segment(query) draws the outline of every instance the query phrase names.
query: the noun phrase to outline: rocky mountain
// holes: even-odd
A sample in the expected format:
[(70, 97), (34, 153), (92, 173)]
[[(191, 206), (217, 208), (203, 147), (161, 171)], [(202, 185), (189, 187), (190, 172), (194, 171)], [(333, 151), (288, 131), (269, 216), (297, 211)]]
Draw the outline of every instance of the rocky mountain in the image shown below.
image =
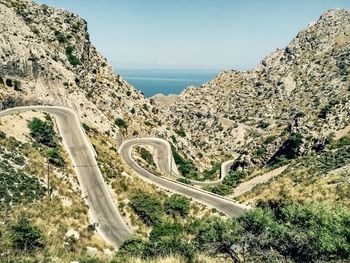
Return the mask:
[[(90, 41), (86, 21), (67, 11), (40, 5), (28, 0), (20, 0), (14, 1), (0, 0), (0, 57), (0, 77), (2, 108), (15, 104), (27, 104), (33, 102), (43, 104), (62, 105), (70, 107), (78, 111), (83, 121), (103, 132), (107, 132), (111, 136), (120, 139), (128, 134), (137, 133), (150, 128), (144, 125), (144, 119), (153, 119), (152, 107), (144, 98), (142, 94), (116, 74), (106, 60), (96, 49)], [(114, 126), (115, 118), (122, 118), (128, 125), (130, 129)]]
[[(96, 224), (88, 216), (88, 207), (83, 201), (74, 168), (61, 140), (54, 119), (49, 115), (33, 111), (4, 117), (0, 123), (0, 261), (13, 262), (270, 262), (337, 262), (348, 259), (350, 254), (349, 238), (350, 148), (350, 10), (331, 9), (299, 33), (286, 48), (277, 50), (265, 58), (255, 69), (247, 71), (223, 71), (214, 79), (199, 87), (190, 87), (177, 96), (158, 96), (148, 99), (114, 72), (112, 68), (90, 41), (86, 21), (67, 11), (36, 4), (30, 0), (0, 0), (0, 110), (10, 107), (35, 104), (58, 105), (72, 108), (78, 112), (87, 135), (97, 154), (96, 159), (108, 189), (124, 220), (134, 231), (133, 239), (127, 240), (116, 253), (96, 231)], [(188, 179), (213, 180), (219, 173), (221, 162), (239, 155), (227, 176), (218, 185), (202, 186), (206, 190), (257, 208), (243, 213), (239, 219), (229, 219), (217, 209), (209, 208), (183, 196), (171, 193), (141, 179), (123, 161), (117, 150), (118, 144), (128, 138), (150, 136), (164, 137), (171, 143), (174, 159), (179, 171), (187, 178), (176, 178), (183, 183), (192, 184)], [(152, 146), (136, 147), (131, 153), (141, 166), (157, 174), (156, 154)]]
[(303, 142), (298, 151), (305, 153), (322, 148), (330, 134), (347, 126), (349, 122), (349, 47), (350, 35), (349, 11), (342, 9), (331, 10), (322, 15), (318, 21), (309, 25), (296, 36), (285, 49), (280, 49), (268, 56), (254, 69), (246, 72), (234, 71), (223, 71), (216, 78), (200, 87), (190, 87), (179, 95), (171, 98), (162, 96), (148, 100), (138, 91), (116, 74), (106, 60), (97, 51), (89, 39), (86, 21), (67, 11), (40, 5), (28, 0), (7, 1), (1, 0), (0, 18), (1, 44), (0, 78), (2, 108), (15, 104), (37, 103), (69, 106), (79, 112), (83, 122), (104, 132), (121, 142), (123, 138), (147, 135), (154, 135), (166, 138), (187, 158), (194, 161), (200, 170), (211, 167), (213, 162), (229, 159), (233, 152), (241, 152), (246, 163), (253, 166), (262, 164), (270, 160), (292, 133), (301, 133)]
[(181, 133), (165, 130), (159, 131), (166, 137), (175, 139), (180, 150), (197, 163), (205, 167), (215, 158), (234, 151), (242, 153), (248, 165), (259, 165), (270, 161), (292, 134), (300, 134), (301, 145), (296, 154), (304, 154), (322, 149), (332, 133), (339, 133), (350, 124), (350, 76), (350, 10), (334, 9), (323, 14), (318, 21), (310, 24), (291, 41), (286, 48), (277, 50), (265, 58), (255, 69), (247, 71), (223, 71), (213, 80), (199, 87), (187, 89), (165, 106), (161, 97), (155, 98), (155, 102), (161, 109), (161, 118), (168, 126)]

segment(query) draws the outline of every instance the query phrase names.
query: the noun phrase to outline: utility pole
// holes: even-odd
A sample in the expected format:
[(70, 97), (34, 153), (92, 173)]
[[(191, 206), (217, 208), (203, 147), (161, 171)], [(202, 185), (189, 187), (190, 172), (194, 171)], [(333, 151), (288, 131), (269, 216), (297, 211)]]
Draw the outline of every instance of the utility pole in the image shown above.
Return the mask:
[(49, 198), (51, 193), (50, 188), (50, 161), (48, 157), (47, 161), (48, 159), (47, 166), (47, 192)]

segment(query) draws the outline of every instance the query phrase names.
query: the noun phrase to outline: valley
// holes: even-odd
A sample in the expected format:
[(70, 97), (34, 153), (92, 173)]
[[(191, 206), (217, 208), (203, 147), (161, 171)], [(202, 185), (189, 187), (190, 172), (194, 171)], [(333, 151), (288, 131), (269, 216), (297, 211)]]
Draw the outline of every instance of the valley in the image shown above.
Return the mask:
[(0, 262), (276, 262), (348, 262), (350, 255), (349, 231), (350, 167), (350, 11), (342, 8), (328, 10), (298, 33), (285, 48), (277, 50), (263, 59), (256, 68), (246, 71), (224, 70), (211, 80), (197, 87), (189, 87), (177, 95), (158, 95), (148, 98), (116, 73), (107, 60), (96, 49), (90, 39), (86, 21), (69, 11), (38, 4), (30, 0), (0, 0)]

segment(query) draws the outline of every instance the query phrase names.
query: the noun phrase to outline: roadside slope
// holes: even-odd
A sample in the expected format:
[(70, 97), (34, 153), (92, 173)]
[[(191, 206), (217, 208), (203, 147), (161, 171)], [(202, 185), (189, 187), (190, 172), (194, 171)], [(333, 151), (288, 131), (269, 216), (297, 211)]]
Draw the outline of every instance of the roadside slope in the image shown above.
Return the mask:
[(98, 223), (97, 230), (105, 239), (115, 247), (119, 247), (126, 239), (130, 238), (132, 233), (121, 217), (107, 189), (100, 171), (96, 162), (93, 149), (82, 129), (78, 117), (72, 110), (61, 107), (32, 106), (21, 107), (10, 109), (0, 112), (0, 117), (23, 111), (37, 110), (50, 113), (55, 115), (58, 127), (63, 140), (64, 145), (71, 157), (78, 177), (83, 197), (89, 207), (89, 211), (92, 220)]

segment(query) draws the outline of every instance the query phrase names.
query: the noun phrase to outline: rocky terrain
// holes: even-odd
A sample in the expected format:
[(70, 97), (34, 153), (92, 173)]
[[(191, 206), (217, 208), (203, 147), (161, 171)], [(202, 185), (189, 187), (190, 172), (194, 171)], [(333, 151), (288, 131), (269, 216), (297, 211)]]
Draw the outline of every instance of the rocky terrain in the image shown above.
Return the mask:
[[(15, 1), (1, 0), (0, 5), (0, 30), (1, 34), (0, 45), (0, 78), (2, 105), (3, 108), (16, 104), (25, 104), (36, 103), (68, 106), (78, 111), (83, 122), (93, 126), (115, 138), (120, 139), (128, 133), (132, 134), (134, 125), (138, 133), (147, 128), (143, 120), (153, 118), (152, 107), (144, 98), (142, 94), (126, 82), (120, 76), (115, 74), (112, 68), (91, 43), (87, 29), (87, 23), (76, 15), (64, 10), (56, 9), (25, 0)], [(118, 127), (114, 124), (115, 118), (123, 118), (128, 124), (128, 130)]]
[[(350, 141), (350, 11), (343, 9), (329, 10), (299, 33), (286, 48), (277, 50), (268, 56), (254, 69), (247, 71), (223, 71), (214, 79), (199, 87), (189, 87), (177, 96), (157, 96), (147, 99), (115, 72), (90, 41), (86, 21), (67, 11), (36, 4), (30, 0), (0, 0), (0, 108), (37, 104), (66, 106), (77, 111), (87, 135), (97, 154), (97, 162), (110, 192), (126, 222), (133, 228), (135, 235), (132, 240), (125, 242), (117, 255), (97, 234), (87, 215), (87, 208), (80, 196), (79, 186), (71, 163), (61, 144), (51, 116), (36, 112), (30, 112), (8, 117), (0, 120), (0, 150), (1, 190), (0, 219), (0, 257), (7, 257), (8, 262), (46, 261), (69, 262), (77, 259), (81, 262), (144, 262), (156, 258), (160, 262), (241, 262), (242, 258), (249, 262), (338, 262), (350, 256), (348, 226)], [(138, 178), (122, 161), (117, 149), (122, 141), (129, 138), (155, 136), (164, 138), (171, 143), (173, 156), (185, 183), (190, 183), (188, 179), (213, 180), (219, 174), (221, 162), (240, 154), (222, 184), (204, 189), (257, 207), (238, 219), (228, 219), (216, 209), (210, 209), (184, 197), (165, 191)], [(141, 146), (133, 152), (140, 165), (157, 172), (153, 147)], [(27, 247), (18, 247), (13, 234), (23, 229), (31, 232), (36, 247), (32, 251)], [(39, 117), (45, 136), (50, 126), (54, 145), (46, 145), (33, 132), (38, 122)], [(274, 179), (250, 188), (249, 180), (268, 176)], [(51, 189), (47, 189), (47, 159), (52, 163)], [(232, 190), (243, 181), (250, 190), (237, 194)]]
[(173, 129), (160, 131), (164, 136), (176, 140), (179, 149), (201, 166), (206, 166), (216, 157), (236, 151), (243, 154), (246, 166), (260, 166), (270, 160), (291, 134), (300, 134), (302, 142), (297, 154), (305, 154), (322, 149), (331, 134), (349, 126), (350, 120), (350, 80), (349, 76), (350, 52), (350, 10), (334, 9), (323, 14), (318, 21), (310, 24), (295, 37), (286, 48), (277, 50), (265, 58), (255, 69), (243, 72), (234, 70), (221, 72), (215, 79), (199, 87), (186, 89), (170, 103), (168, 97), (165, 107), (163, 104), (164, 98), (158, 97), (154, 99), (154, 103), (161, 108), (160, 115), (163, 123)]

